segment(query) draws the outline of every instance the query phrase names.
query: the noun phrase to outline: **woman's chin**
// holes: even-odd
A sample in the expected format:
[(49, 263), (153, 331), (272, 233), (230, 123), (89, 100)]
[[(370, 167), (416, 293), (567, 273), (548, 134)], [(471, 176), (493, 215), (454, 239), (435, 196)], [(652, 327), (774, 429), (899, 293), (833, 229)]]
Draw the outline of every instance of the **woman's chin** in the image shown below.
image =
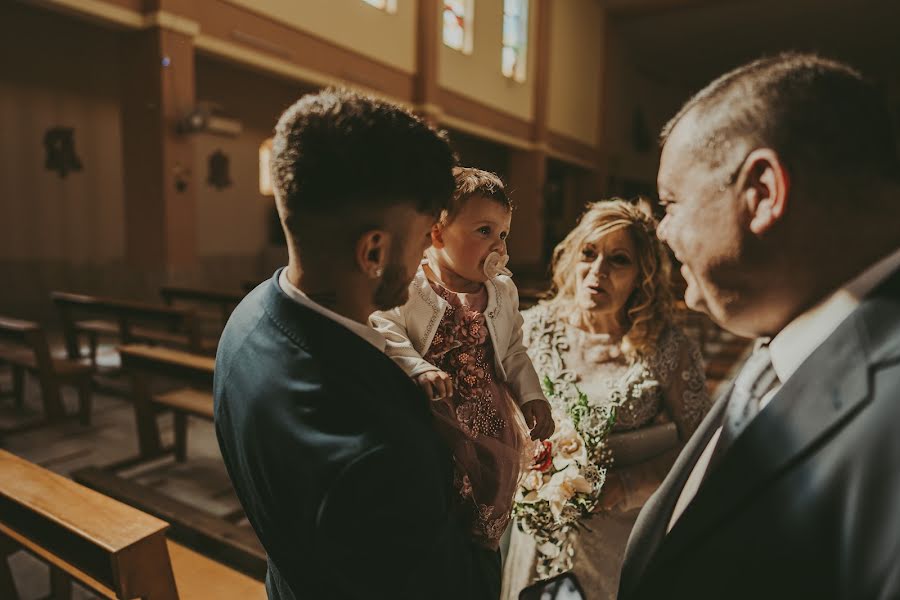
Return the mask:
[(579, 305), (583, 310), (594, 313), (600, 313), (613, 312), (613, 308), (611, 298), (606, 294), (592, 294), (589, 296), (585, 295), (580, 300)]

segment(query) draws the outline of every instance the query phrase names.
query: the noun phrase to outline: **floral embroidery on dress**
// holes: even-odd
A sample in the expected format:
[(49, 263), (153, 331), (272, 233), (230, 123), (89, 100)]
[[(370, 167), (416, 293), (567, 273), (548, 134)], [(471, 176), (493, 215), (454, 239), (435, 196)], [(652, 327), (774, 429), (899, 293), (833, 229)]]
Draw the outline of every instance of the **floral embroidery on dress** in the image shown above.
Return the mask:
[(460, 400), (456, 408), (456, 416), (468, 435), (476, 439), (480, 434), (495, 437), (506, 427), (505, 420), (499, 416), (494, 406), (494, 400), (491, 392), (493, 352), (488, 342), (488, 331), (485, 317), (481, 312), (470, 309), (462, 304), (456, 295), (435, 284), (435, 291), (449, 303), (424, 359), (452, 376), (453, 387)]
[[(669, 327), (660, 335), (654, 354), (633, 361), (622, 375), (607, 382), (609, 389), (609, 401), (600, 405), (590, 402), (578, 387), (579, 375), (567, 367), (565, 356), (571, 351), (564, 323), (547, 305), (539, 305), (523, 312), (523, 341), (540, 377), (554, 393), (548, 395), (556, 417), (571, 421), (571, 425), (557, 421), (557, 428), (574, 426), (585, 439), (591, 439), (597, 451), (590, 458), (603, 473), (613, 464), (613, 458), (603, 442), (610, 430), (610, 423), (602, 409), (613, 413), (612, 431), (634, 430), (649, 423), (661, 412), (663, 389), (669, 389), (676, 377), (682, 381), (680, 397), (671, 399), (682, 404), (685, 424), (690, 432), (695, 429), (709, 408), (709, 399), (705, 391), (703, 362), (698, 348), (677, 328)], [(538, 550), (536, 570), (539, 578), (551, 577), (572, 568), (575, 549), (574, 544), (578, 529), (571, 524), (559, 529), (527, 527), (535, 538)], [(690, 357), (680, 374), (675, 372), (686, 349)], [(533, 515), (527, 515), (530, 522), (537, 522)], [(620, 359), (609, 352), (609, 360)], [(526, 524), (520, 519), (520, 529)]]
[[(455, 425), (470, 442), (456, 439), (457, 448), (464, 448), (480, 462), (495, 463), (511, 461), (509, 465), (481, 465), (482, 478), (474, 483), (467, 470), (473, 465), (467, 465), (457, 457), (455, 469), (454, 485), (469, 517), (471, 531), (476, 540), (488, 547), (496, 547), (511, 518), (512, 486), (507, 491), (502, 482), (509, 479), (508, 485), (514, 485), (519, 469), (518, 451), (515, 447), (503, 450), (504, 455), (494, 454), (478, 441), (487, 438), (497, 439), (492, 447), (496, 448), (509, 424), (498, 411), (496, 403), (500, 401), (493, 392), (497, 385), (494, 372), (494, 357), (485, 315), (463, 303), (457, 295), (432, 282), (433, 290), (448, 303), (424, 359), (451, 376), (454, 393), (448, 404), (455, 418)], [(488, 466), (515, 471), (515, 475), (502, 477), (497, 481), (483, 478)]]

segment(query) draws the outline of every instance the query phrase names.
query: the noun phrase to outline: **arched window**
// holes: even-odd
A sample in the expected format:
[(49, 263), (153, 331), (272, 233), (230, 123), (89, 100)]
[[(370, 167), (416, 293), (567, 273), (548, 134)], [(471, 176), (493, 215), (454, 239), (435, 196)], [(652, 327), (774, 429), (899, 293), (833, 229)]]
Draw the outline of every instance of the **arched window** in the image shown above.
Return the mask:
[(473, 18), (474, 0), (443, 0), (443, 41), (446, 46), (467, 54), (473, 53)]
[(274, 196), (272, 181), (271, 164), (271, 159), (273, 138), (268, 138), (262, 142), (259, 148), (259, 190), (261, 195), (266, 196)]
[(502, 37), (502, 71), (505, 76), (520, 82), (525, 82), (527, 71), (528, 13), (529, 0), (504, 0), (504, 13)]
[(369, 5), (384, 11), (388, 13), (392, 14), (396, 13), (397, 9), (397, 0), (363, 0), (363, 2)]

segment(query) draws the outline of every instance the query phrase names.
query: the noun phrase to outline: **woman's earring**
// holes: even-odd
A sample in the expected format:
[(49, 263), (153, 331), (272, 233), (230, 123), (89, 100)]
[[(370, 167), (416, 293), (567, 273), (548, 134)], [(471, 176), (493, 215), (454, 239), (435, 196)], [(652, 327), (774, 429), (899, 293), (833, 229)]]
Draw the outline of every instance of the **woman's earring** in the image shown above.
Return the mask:
[(379, 278), (383, 276), (384, 270), (381, 266), (374, 271), (374, 278)]

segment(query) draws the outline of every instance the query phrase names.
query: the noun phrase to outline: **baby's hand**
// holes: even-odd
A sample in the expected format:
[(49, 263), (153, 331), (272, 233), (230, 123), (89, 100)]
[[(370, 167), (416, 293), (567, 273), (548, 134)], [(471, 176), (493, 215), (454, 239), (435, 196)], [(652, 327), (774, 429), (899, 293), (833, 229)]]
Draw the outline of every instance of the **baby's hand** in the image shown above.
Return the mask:
[(550, 438), (555, 430), (555, 424), (553, 420), (548, 402), (541, 400), (532, 400), (522, 405), (521, 410), (527, 425), (531, 431), (531, 437), (533, 440)]
[(429, 371), (416, 377), (416, 381), (423, 389), (431, 400), (438, 400), (452, 397), (453, 390), (452, 381), (449, 375), (443, 371), (437, 370), (435, 371)]

